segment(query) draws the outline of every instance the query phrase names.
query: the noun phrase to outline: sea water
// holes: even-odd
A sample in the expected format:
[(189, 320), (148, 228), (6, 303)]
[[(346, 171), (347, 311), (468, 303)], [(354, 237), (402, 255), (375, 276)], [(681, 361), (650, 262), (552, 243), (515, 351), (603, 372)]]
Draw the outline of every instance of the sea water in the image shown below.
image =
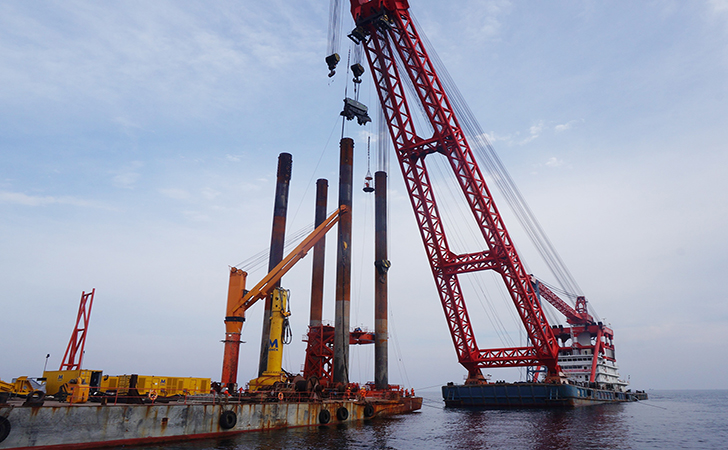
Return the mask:
[(630, 403), (599, 405), (572, 409), (496, 410), (444, 408), (440, 391), (420, 392), (424, 399), (422, 411), (387, 419), (380, 419), (352, 424), (247, 433), (230, 438), (141, 447), (145, 450), (156, 449), (162, 450), (331, 449), (538, 449), (728, 449), (728, 391), (648, 391), (650, 400)]

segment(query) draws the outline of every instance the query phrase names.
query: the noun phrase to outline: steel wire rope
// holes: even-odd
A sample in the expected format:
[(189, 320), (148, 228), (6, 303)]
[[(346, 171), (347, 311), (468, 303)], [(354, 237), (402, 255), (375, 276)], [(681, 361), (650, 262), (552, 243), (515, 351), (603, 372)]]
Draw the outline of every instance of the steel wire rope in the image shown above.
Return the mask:
[(390, 324), (391, 333), (391, 337), (390, 341), (394, 344), (395, 355), (397, 360), (397, 367), (399, 371), (401, 377), (407, 382), (407, 385), (411, 385), (403, 359), (403, 354), (400, 349), (398, 335), (396, 331), (395, 321), (394, 317), (393, 308), (389, 308), (389, 319), (388, 324)]
[[(445, 201), (438, 202), (438, 209), (442, 210), (441, 218), (451, 231), (455, 238), (453, 243), (465, 248), (469, 247), (468, 243), (460, 232), (461, 228), (455, 223), (466, 223), (473, 224), (473, 217), (465, 199), (463, 192), (452, 171), (452, 167), (447, 163), (445, 158), (434, 157), (427, 160), (433, 163), (430, 167), (434, 167), (440, 179), (444, 180), (444, 184), (449, 192), (453, 202)], [(502, 321), (491, 303), (490, 308), (495, 318), (503, 327), (494, 326), (496, 333), (501, 342), (512, 341)], [(418, 99), (415, 102), (423, 116), (427, 116), (424, 107), (416, 95), (413, 84), (409, 77), (405, 77), (406, 87), (412, 98)], [(473, 243), (483, 242), (483, 236), (476, 232), (475, 227), (471, 225), (467, 227)], [(453, 203), (457, 204), (460, 219), (455, 222), (450, 218), (457, 215), (447, 213), (455, 210), (449, 206)], [(506, 308), (515, 324), (519, 324), (520, 320), (515, 315), (512, 307)], [(400, 72), (404, 70), (401, 59), (396, 58)], [(428, 121), (428, 131), (433, 132), (432, 124)], [(481, 279), (476, 276), (477, 283), (482, 283)], [(485, 301), (490, 302), (489, 295)], [(422, 42), (427, 42), (425, 36)], [(438, 182), (436, 176), (434, 182)], [(417, 23), (416, 26), (421, 29)]]
[[(438, 204), (443, 204), (441, 217), (450, 230), (450, 236), (455, 236), (455, 240), (464, 249), (470, 247), (469, 242), (476, 243), (483, 242), (483, 237), (477, 233), (475, 227), (471, 226), (464, 227), (472, 241), (467, 241), (463, 236), (463, 227), (456, 224), (468, 224), (467, 220), (472, 218), (459, 185), (455, 181), (451, 167), (437, 158), (433, 165), (437, 177), (447, 181), (443, 184), (446, 188), (452, 201), (443, 201)], [(498, 338), (504, 346), (515, 345), (512, 340), (491, 299), (492, 298), (487, 292), (486, 282), (482, 273), (474, 273), (469, 276), (457, 277), (466, 282), (476, 294), (480, 291), (480, 295), (476, 295), (477, 299), (491, 324)], [(507, 310), (517, 327), (520, 321), (515, 317), (515, 313), (507, 300)], [(451, 213), (456, 209), (459, 214)], [(460, 218), (453, 220), (456, 215)], [(457, 208), (452, 206), (457, 204)]]
[[(562, 288), (546, 282), (537, 277), (533, 277), (540, 283), (544, 285), (555, 293), (561, 297), (566, 297), (572, 301), (575, 304), (578, 295), (567, 291)], [(599, 316), (591, 303), (587, 301), (586, 305), (587, 307), (587, 312), (594, 318), (598, 320)]]
[[(334, 124), (325, 145), (323, 147), (308, 183), (305, 188), (304, 192), (301, 198), (304, 199), (309, 189), (313, 184), (313, 182), (322, 160), (328, 149), (333, 135), (338, 125), (339, 118), (337, 116), (334, 121)], [(303, 202), (303, 199), (299, 204), (294, 214), (292, 221), (295, 221)]]
[[(468, 248), (467, 243), (460, 232), (460, 228), (449, 218), (457, 216), (447, 212), (455, 210), (449, 206), (452, 203), (456, 204), (460, 213), (461, 223), (468, 223), (465, 219), (473, 216), (463, 212), (464, 204), (464, 195), (452, 172), (452, 168), (442, 159), (436, 157), (427, 159), (431, 163), (428, 167), (435, 167), (435, 177), (431, 176), (430, 181), (433, 186), (438, 182), (437, 173), (454, 202), (443, 201), (442, 195), (437, 195), (442, 199), (437, 204), (440, 211), (445, 212), (440, 214), (443, 225), (448, 227), (454, 236), (454, 243), (463, 248)], [(394, 57), (399, 73), (403, 74), (402, 78), (408, 97), (414, 101), (407, 102), (412, 106), (416, 107), (420, 114), (416, 116), (412, 114), (413, 122), (426, 129), (432, 134), (434, 130), (429, 120), (425, 120), (428, 116), (412, 82), (398, 53), (395, 52)], [(510, 339), (507, 333), (502, 334), (497, 326), (495, 326), (496, 333), (501, 341)], [(473, 227), (469, 225), (468, 229), (474, 242), (477, 242), (478, 238)], [(451, 175), (445, 177), (444, 172)], [(510, 307), (508, 311), (513, 315)], [(453, 193), (458, 191), (459, 195)], [(433, 188), (433, 195), (436, 190)], [(490, 302), (487, 296), (486, 301)], [(447, 166), (447, 170), (442, 169)], [(457, 185), (457, 189), (452, 188)], [(458, 197), (462, 200), (457, 201)]]
[[(497, 172), (487, 165), (486, 167), (498, 184), (501, 179), (505, 179), (511, 183), (510, 185), (506, 183), (499, 187), (532, 241), (539, 251), (554, 275), (559, 279), (569, 279), (566, 277), (559, 277), (562, 273), (561, 267), (568, 271), (553, 247), (535, 218), (517, 189), (510, 176), (500, 164), (500, 169), (502, 169), (500, 176), (496, 176)], [(457, 95), (453, 96), (452, 106), (457, 116), (464, 118), (463, 125), (463, 131), (467, 134), (481, 138), (474, 142), (479, 143), (484, 138), (483, 134), (469, 109), (460, 94), (445, 68), (424, 34), (422, 34), (423, 45), (430, 48), (433, 61), (433, 65), (438, 66), (437, 72), (442, 74), (443, 84), (443, 88), (447, 92), (453, 92)], [(551, 323), (555, 323), (553, 316), (549, 308), (544, 308), (544, 314), (550, 319)], [(520, 339), (522, 339), (521, 332), (525, 331), (518, 326)], [(479, 283), (480, 280), (476, 280), (475, 284), (479, 284), (483, 289), (484, 285)], [(486, 140), (487, 146), (492, 152), (492, 148)], [(506, 309), (513, 314), (512, 307)], [(523, 369), (520, 369), (521, 377), (523, 377)], [(499, 315), (494, 314), (501, 323)], [(510, 336), (505, 334), (506, 338), (510, 341)], [(417, 28), (421, 29), (414, 18)], [(528, 270), (525, 260), (523, 263), (527, 270)], [(499, 167), (495, 164), (489, 164), (493, 166)], [(475, 127), (471, 124), (475, 121)], [(482, 300), (481, 305), (485, 309)], [(498, 164), (501, 160), (496, 160)], [(492, 305), (488, 299), (488, 304)], [(499, 328), (495, 327), (497, 332)], [(535, 232), (533, 224), (535, 224)], [(542, 240), (540, 236), (544, 237)]]
[[(471, 280), (467, 280), (474, 284), (474, 289), (477, 293), (478, 288), (481, 294), (480, 296), (476, 296), (480, 304), (493, 327), (493, 329), (504, 347), (513, 347), (515, 346), (508, 332), (500, 318), (500, 316), (496, 311), (493, 304), (490, 300), (490, 296), (488, 292), (487, 287), (484, 283), (476, 283)], [(484, 298), (487, 299), (485, 303), (481, 300)], [(485, 307), (487, 303), (488, 308)]]
[[(263, 249), (251, 257), (232, 267), (242, 268), (247, 272), (252, 273), (263, 268), (264, 265), (269, 258), (270, 248)], [(304, 238), (311, 234), (314, 229), (314, 222), (309, 222), (308, 224), (291, 233), (286, 235), (284, 247), (284, 252), (288, 251), (289, 252), (303, 241)], [(327, 216), (329, 216), (337, 210), (333, 209), (327, 212)]]
[[(466, 139), (470, 140), (476, 151), (475, 156), (485, 163), (486, 168), (510, 206), (524, 229), (546, 263), (549, 269), (564, 289), (580, 293), (581, 290), (551, 242), (515, 184), (488, 140), (463, 97), (425, 35), (421, 33), (423, 42), (443, 83), (443, 87), (451, 98), (453, 107), (466, 134)], [(413, 16), (415, 23), (419, 26)]]
[[(358, 280), (356, 288), (358, 294), (356, 297), (354, 312), (354, 321), (355, 323), (359, 321), (359, 309), (361, 305), (363, 296), (363, 289), (364, 283), (363, 279), (365, 266), (364, 261), (366, 253), (364, 250), (364, 243), (368, 240), (367, 238), (370, 230), (369, 223), (369, 214), (373, 207), (370, 195), (365, 195), (365, 201), (363, 225), (363, 232), (359, 233), (360, 237), (360, 260), (358, 274)], [(361, 374), (362, 366), (360, 357), (361, 351), (356, 351), (357, 363), (360, 373), (360, 379), (362, 379)]]
[[(425, 35), (421, 33), (423, 42), (443, 83), (443, 87), (451, 98), (453, 107), (466, 134), (467, 140), (475, 139), (476, 145), (471, 144), (481, 153), (491, 176), (507, 199), (508, 203), (514, 210), (526, 229), (538, 242), (538, 249), (544, 249), (544, 257), (549, 258), (556, 268), (552, 270), (560, 271), (560, 266), (565, 266), (558, 256), (518, 189), (485, 135), (449, 73)], [(565, 276), (564, 281), (571, 277)]]
[[(463, 224), (472, 223), (472, 214), (466, 202), (460, 186), (457, 182), (450, 166), (440, 158), (436, 158), (433, 165), (440, 178), (447, 180), (445, 184), (453, 201), (445, 201), (443, 208), (443, 220), (447, 220), (448, 226), (464, 248), (470, 247), (469, 242), (464, 239), (461, 232), (462, 228), (456, 224)], [(487, 283), (481, 272), (465, 278), (476, 293), (479, 289), (482, 296), (477, 298), (488, 317), (499, 340), (505, 345), (515, 345), (508, 332), (506, 327), (491, 300), (492, 296), (487, 293)], [(466, 227), (471, 239), (470, 243), (485, 245), (483, 235), (478, 233), (475, 227), (471, 225)], [(501, 299), (505, 300), (506, 308), (515, 326), (520, 326), (521, 321), (516, 315), (510, 299), (501, 295)], [(455, 214), (448, 214), (448, 211), (453, 211), (452, 204), (457, 204), (460, 219), (453, 221), (450, 216)], [(486, 309), (483, 299), (489, 304)]]
[[(268, 259), (270, 248), (268, 247), (240, 263), (234, 266), (235, 267), (242, 268), (248, 272), (252, 272), (259, 269)], [(305, 236), (309, 235), (314, 229), (312, 221), (310, 223), (301, 228), (291, 233), (287, 234), (285, 238), (284, 251), (290, 251), (291, 248), (299, 244)]]
[[(432, 189), (438, 192), (440, 199), (438, 203), (438, 208), (441, 212), (440, 216), (444, 224), (450, 231), (447, 237), (455, 237), (450, 242), (460, 247), (460, 252), (469, 247), (469, 243), (482, 242), (482, 236), (478, 236), (474, 226), (461, 227), (456, 224), (461, 223), (467, 223), (467, 219), (472, 217), (463, 197), (460, 187), (456, 181), (451, 168), (443, 158), (429, 157), (430, 164), (431, 182), (442, 189)], [(463, 277), (457, 277), (468, 286), (477, 294), (479, 290), (480, 295), (476, 295), (478, 301), (490, 322), (497, 337), (504, 346), (515, 346), (500, 316), (491, 300), (491, 296), (487, 294), (487, 288), (482, 277), (483, 273), (476, 273)], [(507, 308), (511, 316), (515, 320), (513, 308)], [(470, 240), (466, 239), (465, 234), (469, 234)]]
[(377, 170), (389, 173), (389, 142), (391, 138), (389, 134), (389, 131), (383, 109), (378, 99), (375, 104), (377, 111), (377, 142), (376, 140), (377, 148)]
[(341, 20), (341, 12), (342, 8), (340, 0), (331, 0), (329, 7), (329, 17), (327, 43), (327, 56), (335, 53), (339, 53), (340, 43), (343, 26), (343, 22)]

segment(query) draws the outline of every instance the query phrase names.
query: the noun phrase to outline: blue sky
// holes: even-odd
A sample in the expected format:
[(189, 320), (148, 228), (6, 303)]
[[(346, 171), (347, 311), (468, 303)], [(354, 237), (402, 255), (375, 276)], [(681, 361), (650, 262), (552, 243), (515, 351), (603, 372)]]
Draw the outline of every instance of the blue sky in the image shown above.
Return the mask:
[[(284, 150), (294, 155), (288, 230), (297, 230), (312, 222), (314, 180), (328, 177), (334, 205), (341, 103), (346, 76), (325, 77), (328, 2), (55, 1), (5, 0), (0, 5), (0, 310), (0, 379), (41, 374), (45, 355), (50, 352), (49, 368), (58, 368), (70, 334), (82, 291), (97, 288), (84, 365), (113, 374), (135, 373), (219, 378), (228, 269), (264, 249), (269, 241), (277, 155)], [(633, 388), (725, 388), (726, 352), (719, 343), (728, 332), (728, 304), (721, 282), (728, 263), (726, 171), (728, 167), (728, 5), (727, 1), (573, 2), (462, 1), (456, 9), (446, 2), (412, 0), (411, 9), (540, 221), (596, 310), (613, 327), (622, 376), (630, 376)], [(393, 335), (390, 381), (420, 388), (463, 379), (399, 173), (391, 164), (390, 321)], [(356, 191), (352, 324), (373, 327), (371, 300), (371, 198)], [(307, 318), (310, 261), (305, 261), (283, 280), (292, 293), (294, 340), (284, 362), (289, 371), (301, 370)], [(468, 300), (481, 347), (501, 346), (487, 311), (497, 311), (517, 342), (519, 333), (512, 306), (495, 287), (490, 299)], [(261, 311), (258, 305), (247, 317), (240, 381), (254, 377)], [(375, 131), (347, 123), (346, 134), (356, 139), (355, 177), (362, 181), (366, 170), (366, 134)], [(372, 348), (352, 349), (352, 380), (371, 381)], [(505, 211), (506, 222), (530, 269), (541, 269), (525, 238)], [(333, 286), (327, 286), (325, 318), (333, 319)], [(373, 107), (374, 95), (366, 75), (361, 99)], [(491, 371), (496, 378), (518, 378), (518, 372)], [(333, 276), (334, 253), (330, 252), (328, 271)]]

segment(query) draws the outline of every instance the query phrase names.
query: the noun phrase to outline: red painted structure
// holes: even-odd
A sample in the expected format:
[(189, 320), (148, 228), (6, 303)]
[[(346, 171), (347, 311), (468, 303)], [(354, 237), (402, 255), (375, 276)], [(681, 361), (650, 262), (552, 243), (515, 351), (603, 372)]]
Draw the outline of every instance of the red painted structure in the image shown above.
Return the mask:
[[(591, 364), (589, 382), (595, 382), (598, 358), (600, 356), (615, 363), (613, 338), (613, 330), (600, 322), (596, 323), (591, 315), (587, 312), (586, 299), (582, 296), (577, 297), (574, 309), (547, 287), (531, 276), (532, 284), (539, 295), (550, 303), (565, 316), (570, 327), (557, 326), (552, 327), (555, 335), (562, 344), (572, 340), (569, 346), (561, 346), (559, 351), (563, 354), (571, 354), (573, 349), (583, 350), (590, 349), (594, 357)], [(578, 336), (588, 332), (591, 342), (587, 345), (578, 341)]]
[(79, 309), (75, 326), (61, 364), (59, 370), (80, 370), (82, 363), (87, 332), (95, 292), (95, 288), (89, 293), (83, 292), (80, 301)]
[[(468, 371), (470, 380), (483, 379), (480, 369), (491, 367), (546, 366), (551, 377), (559, 376), (558, 355), (559, 345), (541, 307), (534, 289), (503, 222), (446, 93), (409, 14), (407, 0), (351, 0), (351, 11), (357, 26), (350, 36), (354, 41), (363, 45), (409, 195), (459, 361)], [(500, 274), (508, 290), (532, 344), (528, 347), (489, 349), (480, 349), (476, 342), (459, 279), (460, 274), (494, 269)], [(435, 152), (447, 159), (483, 237), (485, 250), (456, 254), (450, 249), (427, 170), (426, 159)], [(431, 136), (420, 135), (415, 128), (409, 102), (405, 95), (403, 77), (408, 77), (417, 98), (434, 131)]]
[[(323, 386), (328, 386), (333, 385), (333, 373), (334, 341), (335, 327), (328, 325), (318, 325), (314, 326), (309, 326), (309, 331), (304, 340), (307, 341), (306, 355), (303, 374), (304, 378), (308, 380), (312, 377), (316, 377)], [(358, 328), (350, 332), (349, 345), (375, 344), (375, 336), (373, 332), (362, 330)]]

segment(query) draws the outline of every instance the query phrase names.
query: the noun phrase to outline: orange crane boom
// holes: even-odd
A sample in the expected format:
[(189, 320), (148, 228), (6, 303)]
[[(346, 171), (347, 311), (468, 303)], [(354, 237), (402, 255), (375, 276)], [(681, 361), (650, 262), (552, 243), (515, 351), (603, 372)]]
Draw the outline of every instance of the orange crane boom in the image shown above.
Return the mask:
[(229, 390), (234, 389), (237, 382), (237, 373), (242, 326), (245, 320), (245, 312), (259, 300), (267, 296), (271, 293), (282, 276), (286, 273), (311, 250), (314, 246), (338, 221), (341, 215), (347, 212), (347, 207), (342, 205), (323, 222), (293, 250), (254, 287), (249, 291), (244, 290), (248, 272), (235, 268), (231, 268), (226, 315), (225, 320), (226, 334), (224, 342), (225, 346), (221, 382)]

